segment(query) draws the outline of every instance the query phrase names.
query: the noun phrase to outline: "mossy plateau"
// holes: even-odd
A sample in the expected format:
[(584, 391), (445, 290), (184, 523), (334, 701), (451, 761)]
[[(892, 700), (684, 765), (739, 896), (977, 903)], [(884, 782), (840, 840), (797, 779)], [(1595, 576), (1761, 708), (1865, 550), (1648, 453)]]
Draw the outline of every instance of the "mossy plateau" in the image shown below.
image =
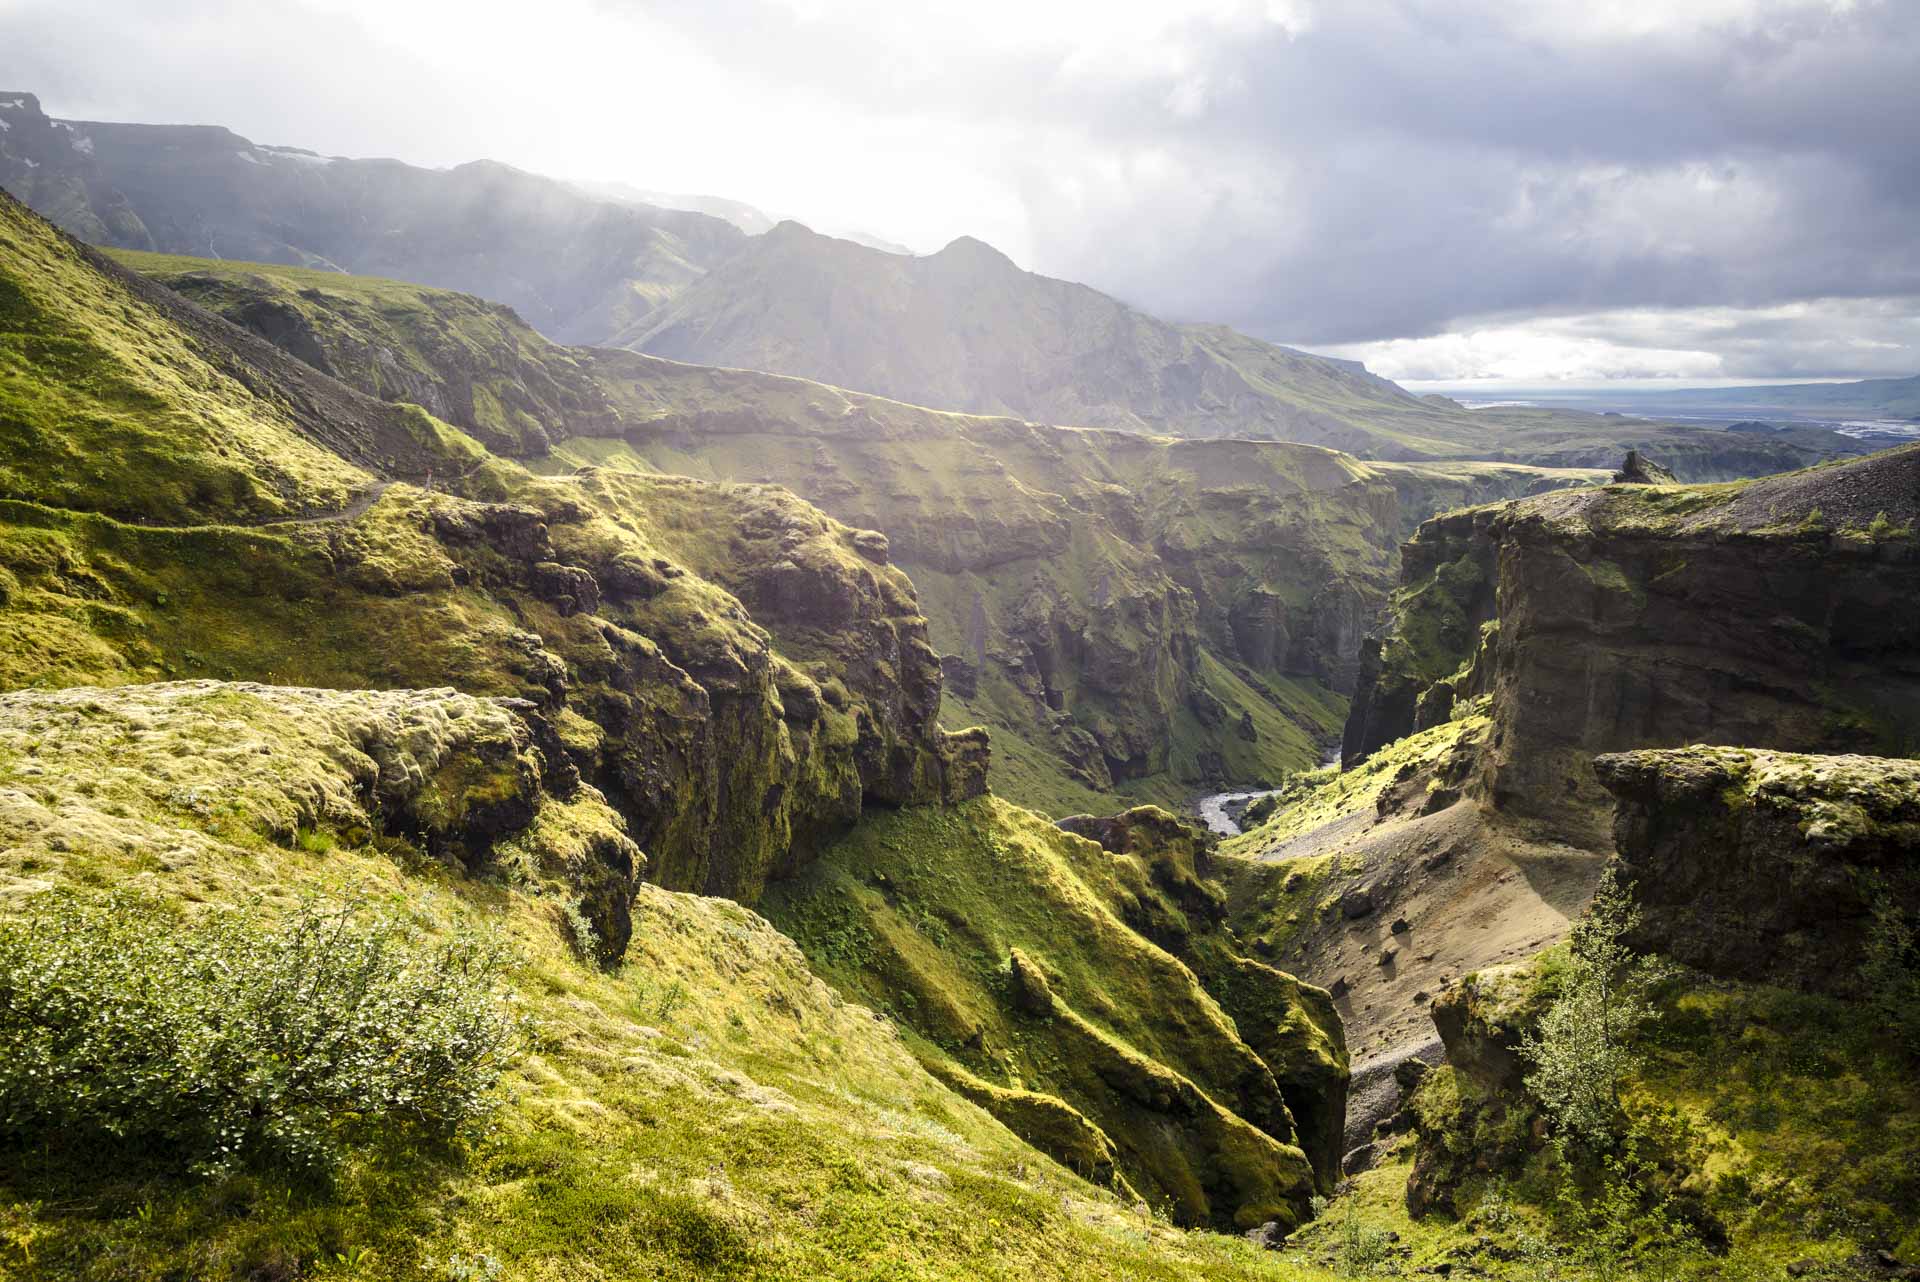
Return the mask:
[(1711, 742), (1785, 750), (1898, 756), (1910, 751), (1920, 705), (1911, 659), (1920, 649), (1915, 613), (1904, 607), (1920, 585), (1920, 546), (1900, 532), (1920, 516), (1920, 447), (1908, 446), (1788, 474), (1714, 485), (1625, 484), (1570, 490), (1435, 517), (1407, 545), (1389, 626), (1365, 655), (1342, 749), (1349, 765), (1396, 738), (1444, 718), (1455, 701), (1490, 695), (1496, 727), (1480, 785), (1490, 801), (1590, 848), (1603, 846), (1606, 799), (1586, 765), (1595, 754), (1641, 747)]
[(1920, 762), (1859, 756), (1828, 756), (1697, 746), (1606, 755), (1594, 762), (1602, 784), (1616, 797), (1615, 838), (1623, 876), (1632, 882), (1641, 913), (1635, 942), (1718, 975), (1857, 996), (1871, 940), (1884, 912), (1920, 916), (1920, 871), (1913, 863), (1920, 846)]

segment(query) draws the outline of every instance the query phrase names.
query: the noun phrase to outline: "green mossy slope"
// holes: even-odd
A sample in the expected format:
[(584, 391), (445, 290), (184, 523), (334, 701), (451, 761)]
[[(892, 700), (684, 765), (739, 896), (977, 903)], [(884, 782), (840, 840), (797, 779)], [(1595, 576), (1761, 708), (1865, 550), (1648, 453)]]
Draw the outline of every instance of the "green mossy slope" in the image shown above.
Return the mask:
[[(1034, 1142), (1094, 1173), (1110, 1163), (1126, 1184), (1186, 1222), (1250, 1227), (1275, 1218), (1288, 1225), (1302, 1219), (1314, 1177), (1300, 1144), (1324, 1158), (1324, 1135), (1299, 1130), (1290, 1101), (1323, 1111), (1344, 1097), (1345, 1053), (1331, 1009), (1288, 977), (1239, 962), (1217, 927), (1221, 896), (1195, 864), (1197, 835), (1161, 811), (1140, 810), (1104, 825), (1115, 851), (997, 800), (984, 799), (948, 811), (914, 810), (861, 824), (800, 877), (772, 889), (764, 908), (843, 992), (889, 1013), (912, 1031), (929, 1063)], [(1050, 1113), (1034, 1095), (1058, 1097)]]
[[(526, 698), (543, 711), (568, 755), (631, 821), (664, 884), (750, 898), (873, 801), (895, 805), (976, 794), (984, 788), (985, 741), (939, 730), (939, 667), (906, 576), (886, 563), (884, 539), (843, 527), (783, 491), (633, 474), (538, 479), (416, 408), (376, 402), (100, 258), (6, 199), (0, 201), (0, 285), (10, 299), (39, 299), (25, 321), (86, 332), (91, 363), (76, 365), (26, 332), (12, 348), (39, 409), (0, 425), (24, 433), (0, 522), (0, 683), (14, 687), (212, 677), (347, 688), (456, 686), (468, 692)], [(139, 382), (139, 412), (100, 413), (99, 389)], [(145, 433), (131, 456), (124, 433)]]
[(494, 452), (516, 457), (544, 455), (554, 438), (610, 435), (619, 419), (606, 395), (571, 352), (538, 336), (509, 308), (464, 294), (333, 272), (280, 266), (264, 268), (132, 251), (118, 251), (115, 259), (253, 332), (326, 373), (383, 400), (411, 402), (472, 434)]
[(166, 522), (270, 517), (309, 508), (339, 507), (372, 479), (363, 471), (307, 440), (284, 410), (209, 364), (167, 319), (118, 282), (92, 268), (70, 240), (0, 194), (0, 258), (7, 266), (0, 295), (0, 496), (43, 498), (63, 506)]
[(50, 893), (141, 892), (184, 917), (224, 908), (269, 917), (310, 902), (380, 904), (434, 937), (462, 928), (495, 933), (510, 950), (509, 992), (534, 1029), (490, 1131), (466, 1142), (360, 1145), (330, 1182), (290, 1177), (268, 1166), (211, 1177), (177, 1174), (160, 1154), (101, 1156), (57, 1146), (6, 1149), (0, 1164), (0, 1272), (21, 1281), (314, 1278), (442, 1282), (465, 1267), (515, 1282), (570, 1278), (722, 1278), (1255, 1279), (1299, 1276), (1243, 1241), (1174, 1231), (1047, 1160), (924, 1070), (887, 1022), (831, 993), (789, 941), (741, 905), (638, 885), (625, 961), (606, 969), (576, 955), (567, 939), (578, 874), (633, 853), (615, 813), (565, 778), (514, 709), (446, 691), (365, 693), (181, 683), (0, 695), (0, 914), (28, 914)]

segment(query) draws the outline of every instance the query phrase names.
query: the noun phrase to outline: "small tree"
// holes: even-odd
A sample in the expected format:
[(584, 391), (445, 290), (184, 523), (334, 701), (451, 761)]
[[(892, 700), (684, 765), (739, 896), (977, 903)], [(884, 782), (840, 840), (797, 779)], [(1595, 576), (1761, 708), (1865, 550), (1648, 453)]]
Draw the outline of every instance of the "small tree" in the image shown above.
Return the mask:
[(1588, 908), (1572, 929), (1570, 957), (1559, 991), (1535, 1029), (1524, 1034), (1518, 1050), (1533, 1068), (1525, 1083), (1559, 1131), (1598, 1148), (1613, 1138), (1620, 1115), (1620, 1084), (1640, 1060), (1632, 1043), (1634, 1034), (1656, 1016), (1647, 994), (1666, 969), (1657, 959), (1636, 953), (1624, 942), (1640, 917), (1625, 888), (1608, 872)]
[(1860, 972), (1865, 996), (1893, 1040), (1910, 1056), (1920, 1059), (1920, 941), (1907, 915), (1903, 913), (1880, 878), (1870, 878), (1865, 884), (1873, 919)]

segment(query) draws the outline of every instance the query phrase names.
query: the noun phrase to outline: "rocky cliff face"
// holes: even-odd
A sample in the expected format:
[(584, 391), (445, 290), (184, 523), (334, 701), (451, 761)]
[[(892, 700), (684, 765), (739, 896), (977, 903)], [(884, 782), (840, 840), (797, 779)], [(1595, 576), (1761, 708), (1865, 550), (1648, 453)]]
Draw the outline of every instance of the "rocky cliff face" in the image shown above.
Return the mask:
[(1812, 751), (1909, 751), (1920, 722), (1920, 618), (1905, 606), (1920, 588), (1920, 449), (1909, 447), (1823, 468), (1724, 487), (1633, 485), (1574, 491), (1448, 515), (1427, 523), (1407, 546), (1390, 629), (1369, 654), (1346, 732), (1345, 755), (1351, 761), (1439, 716), (1458, 699), (1491, 694), (1495, 725), (1480, 786), (1496, 805), (1544, 819), (1597, 816), (1606, 799), (1586, 768), (1586, 759), (1607, 750), (1713, 741)]
[(1824, 757), (1743, 749), (1697, 747), (1606, 755), (1594, 762), (1599, 779), (1616, 800), (1614, 831), (1620, 870), (1642, 915), (1632, 943), (1719, 976), (1843, 995), (1856, 991), (1878, 904), (1920, 916), (1920, 762), (1857, 756)]
[(1323, 692), (1350, 685), (1352, 646), (1381, 598), (1397, 494), (1389, 482), (1350, 459), (1310, 447), (1248, 442), (1178, 442), (939, 413), (783, 378), (714, 371), (612, 353), (595, 357), (603, 378), (633, 398), (635, 422), (625, 447), (650, 465), (782, 482), (846, 520), (886, 532), (895, 558), (915, 578), (966, 709), (1052, 756), (1083, 792), (1014, 796), (1046, 804), (1091, 805), (1086, 794), (1136, 786), (1167, 802), (1208, 779), (1259, 779), (1311, 764), (1329, 727)]

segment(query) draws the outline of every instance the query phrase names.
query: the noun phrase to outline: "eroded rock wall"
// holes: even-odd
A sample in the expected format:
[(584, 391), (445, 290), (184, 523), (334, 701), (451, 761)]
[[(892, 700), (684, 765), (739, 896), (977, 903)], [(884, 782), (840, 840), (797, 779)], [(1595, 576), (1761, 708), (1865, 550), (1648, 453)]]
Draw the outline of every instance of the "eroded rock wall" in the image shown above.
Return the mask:
[(1572, 491), (1435, 518), (1409, 543), (1392, 622), (1354, 702), (1345, 744), (1349, 761), (1419, 727), (1423, 710), (1463, 695), (1491, 694), (1494, 725), (1479, 786), (1495, 804), (1597, 841), (1607, 798), (1585, 765), (1595, 753), (1711, 741), (1820, 752), (1905, 752), (1920, 736), (1920, 553), (1920, 449), (1909, 447), (1811, 471), (1723, 487), (1634, 485)]

